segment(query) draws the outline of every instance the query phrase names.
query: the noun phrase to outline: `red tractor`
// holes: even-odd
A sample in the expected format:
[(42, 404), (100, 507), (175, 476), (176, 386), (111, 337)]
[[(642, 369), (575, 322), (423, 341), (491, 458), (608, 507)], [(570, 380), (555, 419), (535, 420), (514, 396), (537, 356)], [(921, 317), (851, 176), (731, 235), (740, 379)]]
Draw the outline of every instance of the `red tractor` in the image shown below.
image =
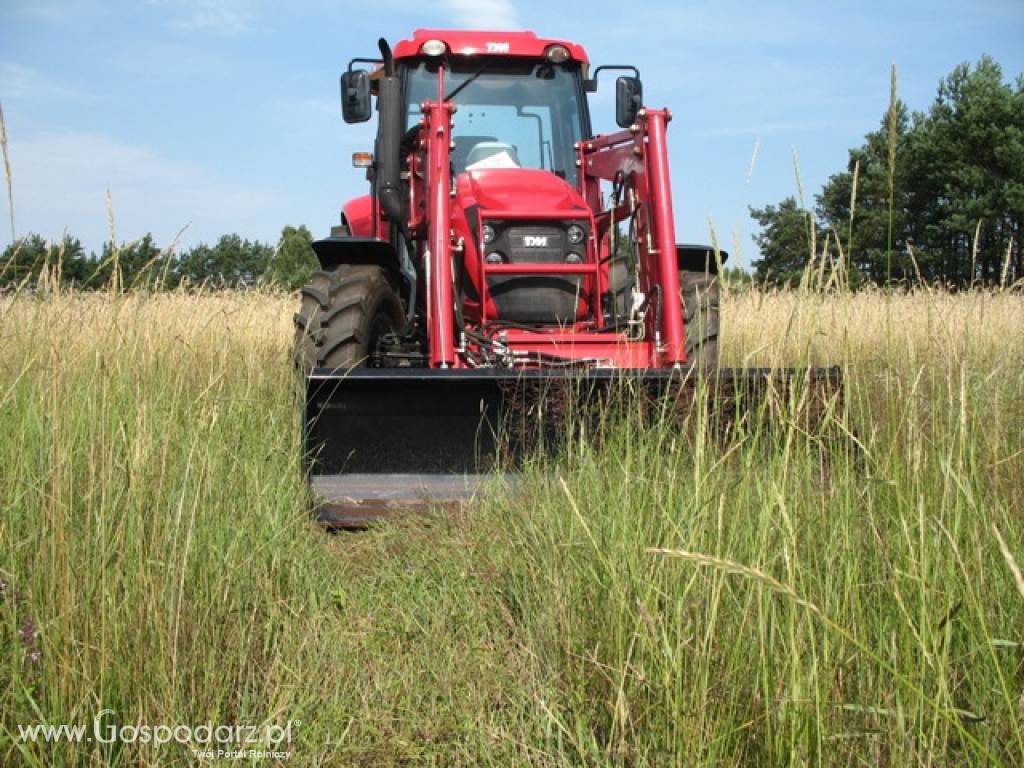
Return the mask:
[[(447, 499), (472, 490), (472, 476), (492, 462), (510, 396), (525, 384), (577, 380), (594, 383), (633, 377), (662, 390), (696, 370), (718, 373), (719, 295), (716, 272), (727, 255), (710, 247), (677, 245), (666, 140), (670, 111), (643, 107), (640, 73), (632, 66), (590, 66), (582, 46), (529, 33), (419, 30), (393, 49), (381, 38), (379, 59), (354, 59), (341, 78), (342, 112), (348, 124), (370, 120), (375, 96), (378, 121), (374, 152), (353, 155), (354, 165), (365, 168), (371, 192), (346, 204), (332, 235), (313, 244), (322, 269), (305, 288), (297, 323), (297, 356), (306, 376), (305, 442), (317, 491), (332, 514), (357, 518), (423, 494)], [(615, 82), (616, 134), (593, 135), (586, 96), (597, 89), (599, 73), (624, 70)]]

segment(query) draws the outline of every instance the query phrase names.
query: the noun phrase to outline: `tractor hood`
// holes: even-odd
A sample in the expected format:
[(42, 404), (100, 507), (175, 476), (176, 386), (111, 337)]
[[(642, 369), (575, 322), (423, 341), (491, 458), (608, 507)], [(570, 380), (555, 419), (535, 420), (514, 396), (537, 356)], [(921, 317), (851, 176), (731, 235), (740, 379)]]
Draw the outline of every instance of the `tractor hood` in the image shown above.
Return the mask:
[(515, 168), (511, 169), (492, 169), (468, 171), (460, 175), (458, 181), (460, 195), (466, 203), (470, 197), (481, 209), (522, 212), (527, 215), (533, 211), (551, 212), (564, 211), (569, 216), (576, 217), (590, 212), (584, 200), (573, 186), (551, 172), (540, 170)]

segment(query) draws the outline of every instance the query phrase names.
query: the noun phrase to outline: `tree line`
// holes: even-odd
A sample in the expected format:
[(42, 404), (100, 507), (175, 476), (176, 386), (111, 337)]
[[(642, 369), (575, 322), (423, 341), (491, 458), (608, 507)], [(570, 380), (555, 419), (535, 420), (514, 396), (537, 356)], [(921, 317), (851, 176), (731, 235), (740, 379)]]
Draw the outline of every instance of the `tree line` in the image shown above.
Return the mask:
[(795, 285), (815, 262), (841, 268), (850, 285), (928, 282), (956, 288), (974, 285), (1008, 285), (1024, 277), (1021, 242), (1024, 213), (1024, 75), (1006, 83), (1000, 65), (985, 56), (973, 66), (963, 63), (940, 81), (935, 99), (926, 112), (911, 112), (896, 96), (896, 75), (893, 69), (892, 95), (879, 129), (867, 134), (862, 145), (850, 150), (846, 169), (829, 177), (810, 209), (791, 195), (776, 204), (749, 210), (762, 231), (754, 237), (762, 256), (754, 265), (756, 281), (776, 285)]
[(172, 289), (182, 286), (247, 287), (259, 285), (273, 285), (289, 289), (297, 289), (306, 283), (319, 266), (312, 248), (313, 236), (306, 226), (285, 226), (276, 245), (245, 239), (236, 234), (223, 235), (213, 244), (201, 243), (187, 250), (158, 247), (151, 234), (129, 243), (106, 243), (99, 253), (87, 253), (78, 238), (66, 234), (59, 242), (49, 242), (39, 234), (30, 234), (9, 245), (0, 256), (0, 291), (26, 286), (33, 288), (47, 281), (52, 281), (86, 290), (111, 287), (152, 287)]
[[(850, 150), (846, 169), (831, 176), (810, 205), (792, 196), (749, 212), (762, 229), (754, 238), (762, 255), (753, 265), (757, 283), (793, 286), (814, 269), (840, 275), (846, 285), (929, 282), (955, 287), (1011, 284), (1024, 278), (1024, 256), (1021, 245), (1024, 216), (1024, 75), (1005, 82), (1001, 66), (988, 56), (973, 65), (961, 64), (940, 81), (935, 99), (926, 112), (911, 112), (896, 96), (895, 69), (889, 106), (878, 129), (867, 134), (862, 145)], [(317, 267), (308, 228), (287, 226), (275, 246), (227, 234), (211, 245), (203, 243), (181, 253), (157, 247), (150, 234), (132, 243), (107, 243), (99, 254), (86, 253), (79, 240), (69, 235), (54, 244), (33, 233), (8, 246), (0, 257), (0, 290), (38, 283), (43, 276), (86, 289), (112, 285), (174, 287), (203, 284), (230, 287), (272, 284), (295, 290), (306, 282)]]

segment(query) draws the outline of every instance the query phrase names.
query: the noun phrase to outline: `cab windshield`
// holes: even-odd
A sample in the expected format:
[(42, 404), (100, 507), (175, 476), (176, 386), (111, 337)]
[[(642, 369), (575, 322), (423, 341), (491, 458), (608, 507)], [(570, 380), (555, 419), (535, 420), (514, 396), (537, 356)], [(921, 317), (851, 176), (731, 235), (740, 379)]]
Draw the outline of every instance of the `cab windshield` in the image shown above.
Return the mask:
[[(455, 173), (486, 168), (530, 168), (550, 171), (576, 186), (575, 143), (583, 138), (583, 127), (577, 65), (556, 65), (546, 62), (477, 59), (471, 62), (451, 60), (446, 70), (445, 91), (458, 106), (452, 135), (456, 145), (451, 154)], [(436, 101), (438, 94), (438, 64), (433, 61), (423, 61), (408, 67), (406, 77), (407, 129), (413, 127), (422, 116), (421, 105), (425, 100)]]

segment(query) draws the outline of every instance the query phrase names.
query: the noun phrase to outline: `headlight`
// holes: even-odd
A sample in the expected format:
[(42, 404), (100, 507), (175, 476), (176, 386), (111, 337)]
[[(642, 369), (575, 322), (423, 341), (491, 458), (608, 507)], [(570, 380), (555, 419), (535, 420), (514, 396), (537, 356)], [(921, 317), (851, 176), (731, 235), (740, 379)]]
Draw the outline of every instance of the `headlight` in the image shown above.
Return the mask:
[(421, 52), (425, 55), (433, 57), (441, 56), (446, 52), (447, 47), (443, 40), (436, 39), (432, 39), (423, 43), (421, 47)]
[(570, 243), (575, 245), (581, 243), (584, 239), (585, 235), (585, 231), (581, 226), (574, 224), (569, 226), (567, 232), (567, 236)]
[(504, 256), (499, 252), (495, 251), (487, 254), (486, 257), (486, 262), (489, 264), (500, 264), (504, 262)]
[(495, 231), (493, 227), (489, 224), (483, 224), (482, 230), (483, 242), (486, 244), (492, 243), (495, 238)]
[(579, 264), (583, 263), (583, 258), (580, 254), (573, 252), (569, 252), (564, 259), (567, 264)]
[(562, 63), (568, 60), (570, 56), (568, 49), (562, 45), (552, 45), (547, 48), (545, 54), (548, 61), (558, 64)]

